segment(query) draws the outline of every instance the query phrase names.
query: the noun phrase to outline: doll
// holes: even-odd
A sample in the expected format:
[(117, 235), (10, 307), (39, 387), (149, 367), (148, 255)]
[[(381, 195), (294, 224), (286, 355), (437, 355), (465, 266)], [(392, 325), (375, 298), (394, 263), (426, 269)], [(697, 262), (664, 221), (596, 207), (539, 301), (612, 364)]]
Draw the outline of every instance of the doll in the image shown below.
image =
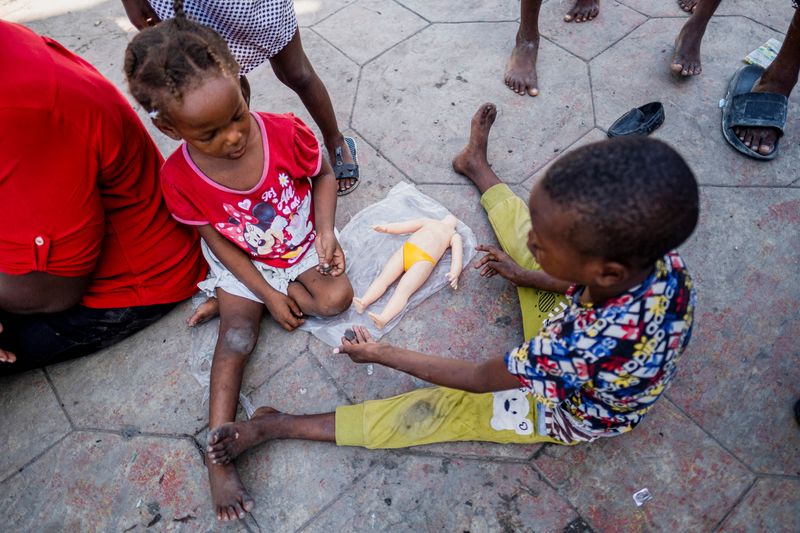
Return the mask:
[(459, 274), (462, 268), (463, 253), (462, 238), (456, 231), (457, 219), (450, 214), (440, 220), (425, 218), (371, 227), (374, 231), (391, 234), (411, 234), (402, 247), (391, 256), (380, 274), (371, 284), (363, 296), (353, 298), (353, 304), (359, 315), (370, 305), (380, 298), (394, 281), (400, 278), (397, 288), (383, 310), (377, 314), (371, 312), (367, 314), (379, 329), (383, 329), (385, 325), (402, 311), (412, 294), (421, 287), (428, 278), (448, 247), (452, 249), (452, 259), (450, 269), (446, 276), (451, 287), (457, 290)]

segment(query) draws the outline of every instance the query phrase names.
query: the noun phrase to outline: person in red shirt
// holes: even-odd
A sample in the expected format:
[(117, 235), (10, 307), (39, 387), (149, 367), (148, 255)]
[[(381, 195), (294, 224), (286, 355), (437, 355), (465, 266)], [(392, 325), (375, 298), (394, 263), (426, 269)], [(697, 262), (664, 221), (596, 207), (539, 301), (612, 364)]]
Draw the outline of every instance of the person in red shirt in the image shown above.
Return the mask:
[[(220, 325), (210, 373), (209, 428), (216, 428), (235, 419), (244, 369), (257, 340), (265, 307), (280, 326), (291, 331), (302, 324), (306, 315), (333, 316), (349, 308), (354, 293), (345, 273), (345, 256), (334, 232), (337, 180), (312, 131), (295, 116), (251, 112), (242, 94), (238, 76), (239, 67), (221, 36), (211, 29), (186, 19), (181, 2), (175, 2), (176, 17), (145, 29), (133, 38), (126, 51), (124, 69), (131, 93), (152, 118), (155, 125), (172, 139), (185, 141), (166, 161), (161, 174), (163, 195), (174, 218), (198, 230), (211, 273), (200, 286), (219, 305)], [(255, 506), (233, 464), (214, 464), (207, 460), (211, 496), (218, 520), (242, 519)], [(204, 313), (199, 309), (190, 323)]]
[(0, 21), (0, 96), (0, 316), (0, 374), (13, 373), (84, 355), (110, 345), (157, 321), (178, 302), (192, 295), (207, 272), (196, 231), (171, 219), (159, 188), (158, 177), (163, 158), (126, 98), (92, 66), (57, 43), (22, 26)]

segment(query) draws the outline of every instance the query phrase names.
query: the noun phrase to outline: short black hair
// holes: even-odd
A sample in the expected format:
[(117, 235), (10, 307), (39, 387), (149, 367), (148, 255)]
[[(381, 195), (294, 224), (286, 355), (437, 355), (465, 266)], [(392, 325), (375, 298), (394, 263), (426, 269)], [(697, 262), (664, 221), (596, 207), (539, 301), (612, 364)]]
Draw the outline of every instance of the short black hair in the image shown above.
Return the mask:
[(680, 155), (666, 143), (646, 137), (621, 137), (586, 145), (566, 154), (554, 163), (542, 180), (542, 188), (557, 205), (576, 214), (576, 220), (567, 237), (582, 254), (620, 262), (628, 266), (644, 267), (678, 246), (690, 236), (697, 224), (699, 209), (698, 186), (694, 174)]
[(173, 0), (175, 17), (145, 29), (136, 35), (128, 45), (125, 53), (124, 70), (131, 94), (148, 112), (161, 111), (170, 100), (180, 101), (185, 91), (191, 88), (199, 81), (211, 75), (225, 74), (237, 78), (239, 67), (223, 38), (211, 28), (190, 20), (186, 17), (183, 0)]

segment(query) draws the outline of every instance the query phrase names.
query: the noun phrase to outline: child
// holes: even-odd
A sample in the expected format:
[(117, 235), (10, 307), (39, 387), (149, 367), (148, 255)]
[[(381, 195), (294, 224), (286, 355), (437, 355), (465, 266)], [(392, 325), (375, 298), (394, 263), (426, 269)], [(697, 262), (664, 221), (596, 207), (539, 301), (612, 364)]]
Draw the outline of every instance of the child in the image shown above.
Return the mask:
[(251, 421), (225, 424), (210, 433), (209, 455), (217, 464), (226, 464), (249, 447), (270, 439), (293, 438), (327, 441), (370, 448), (395, 448), (447, 441), (478, 440), (505, 443), (547, 442), (570, 445), (628, 432), (639, 423), (671, 381), (680, 356), (690, 339), (695, 296), (691, 279), (674, 248), (691, 235), (698, 217), (698, 189), (694, 176), (682, 158), (666, 144), (647, 138), (619, 138), (582, 147), (562, 157), (532, 189), (528, 219), (514, 205), (524, 204), (492, 171), (486, 159), (486, 141), (495, 113), (494, 106), (486, 104), (476, 114), (468, 147), (453, 161), (457, 170), (468, 175), (483, 194), (482, 201), (495, 228), (503, 228), (498, 240), (507, 243), (514, 228), (528, 227), (527, 246), (543, 271), (523, 269), (500, 250), (494, 250), (477, 264), (487, 276), (497, 272), (517, 284), (566, 290), (568, 305), (548, 319), (534, 337), (503, 356), (491, 357), (481, 364), (432, 356), (373, 342), (365, 328), (355, 327), (356, 339), (343, 338), (338, 353), (347, 353), (353, 361), (380, 363), (439, 385), (392, 398), (337, 408), (335, 413), (304, 416), (286, 415), (262, 406)]
[[(245, 75), (268, 59), (276, 77), (298, 95), (320, 129), (338, 181), (338, 195), (343, 196), (355, 190), (359, 180), (355, 138), (343, 136), (339, 129), (335, 113), (325, 86), (314, 70), (303, 49), (292, 0), (202, 0), (180, 1), (180, 9), (187, 12), (190, 18), (213, 29), (225, 39), (240, 68), (240, 80), (249, 106), (250, 87)], [(121, 0), (132, 24), (140, 30), (175, 16), (173, 0)]]
[[(542, 0), (520, 0), (521, 7), (520, 24), (515, 40), (515, 44), (507, 64), (504, 82), (513, 91), (521, 95), (537, 96), (539, 94), (536, 70), (539, 42), (538, 21)], [(577, 22), (590, 21), (599, 14), (599, 0), (575, 0), (574, 5), (564, 17), (565, 22), (573, 21)]]
[[(346, 276), (344, 255), (334, 233), (336, 183), (330, 165), (322, 158), (320, 147), (312, 132), (296, 116), (250, 112), (238, 85), (238, 66), (221, 37), (212, 30), (186, 19), (180, 10), (175, 18), (139, 32), (127, 47), (124, 67), (131, 93), (149, 113), (157, 127), (171, 138), (185, 142), (166, 162), (160, 175), (166, 203), (176, 220), (197, 227), (203, 240), (202, 249), (210, 267), (209, 277), (199, 286), (212, 296), (216, 292), (221, 322), (210, 375), (209, 426), (212, 430), (234, 420), (243, 371), (256, 342), (264, 305), (280, 325), (289, 331), (302, 324), (304, 315), (332, 316), (348, 308), (354, 293)], [(242, 518), (254, 505), (233, 466), (208, 463), (212, 498), (219, 520)]]

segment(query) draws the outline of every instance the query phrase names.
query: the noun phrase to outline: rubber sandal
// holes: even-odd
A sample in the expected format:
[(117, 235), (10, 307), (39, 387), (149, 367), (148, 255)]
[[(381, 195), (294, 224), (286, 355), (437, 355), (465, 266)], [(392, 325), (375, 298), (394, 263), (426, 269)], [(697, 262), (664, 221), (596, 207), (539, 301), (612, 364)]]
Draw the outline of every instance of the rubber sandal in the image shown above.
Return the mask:
[[(788, 100), (784, 95), (773, 93), (756, 93), (751, 90), (764, 71), (762, 67), (755, 65), (747, 65), (738, 70), (731, 80), (724, 100), (719, 103), (722, 108), (722, 130), (724, 137), (728, 143), (741, 153), (758, 160), (772, 160), (779, 154), (779, 141), (783, 134), (787, 116)], [(769, 154), (763, 155), (744, 144), (737, 136), (734, 131), (734, 127), (768, 127), (778, 129), (778, 135), (774, 150)]]
[(665, 118), (663, 105), (659, 102), (650, 102), (638, 108), (631, 109), (614, 122), (608, 130), (607, 134), (609, 138), (624, 136), (644, 136), (649, 134), (663, 124)]
[(336, 180), (346, 179), (350, 179), (354, 180), (353, 184), (347, 190), (337, 190), (337, 196), (344, 196), (354, 191), (360, 183), (356, 140), (351, 137), (344, 137), (345, 142), (352, 156), (354, 163), (344, 163), (340, 146), (335, 149), (335, 163), (333, 167)]

